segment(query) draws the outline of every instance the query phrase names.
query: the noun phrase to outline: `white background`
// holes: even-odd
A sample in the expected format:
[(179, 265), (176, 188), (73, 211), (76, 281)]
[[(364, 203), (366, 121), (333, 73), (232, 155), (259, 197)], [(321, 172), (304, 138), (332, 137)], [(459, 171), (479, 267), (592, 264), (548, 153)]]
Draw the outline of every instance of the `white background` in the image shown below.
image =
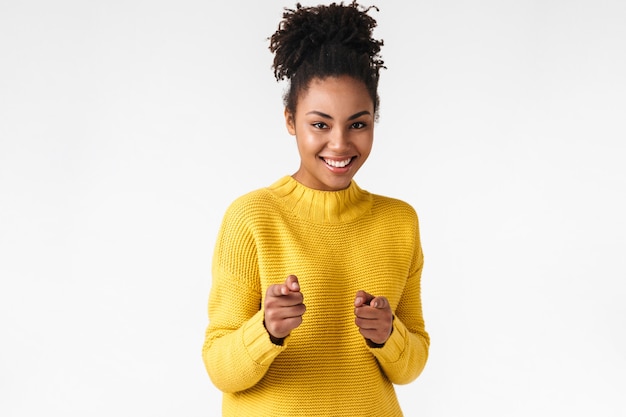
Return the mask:
[[(280, 21), (284, 1), (0, 1), (0, 416), (218, 416), (221, 394), (212, 386), (201, 361), (213, 244), (225, 208), (236, 197), (296, 171), (299, 156), (283, 125), (281, 98), (284, 86), (274, 82), (267, 39)], [(363, 189), (408, 200), (420, 213), (426, 264), (422, 280), (425, 318), (432, 340), (430, 361), (419, 380), (397, 389), (407, 416), (626, 416), (626, 261), (626, 3), (620, 0), (472, 1), (379, 1), (377, 36), (386, 41), (380, 94), (382, 102), (373, 155), (356, 178)]]

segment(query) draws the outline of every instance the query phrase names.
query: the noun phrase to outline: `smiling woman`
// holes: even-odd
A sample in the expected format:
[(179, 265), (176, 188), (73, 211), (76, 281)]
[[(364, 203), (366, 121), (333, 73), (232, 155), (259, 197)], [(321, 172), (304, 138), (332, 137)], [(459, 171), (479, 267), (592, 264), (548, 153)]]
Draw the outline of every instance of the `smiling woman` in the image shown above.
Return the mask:
[(296, 114), (285, 111), (287, 128), (290, 134), (295, 135), (300, 156), (300, 169), (292, 176), (302, 184), (310, 188), (327, 191), (335, 191), (347, 188), (354, 176), (367, 159), (372, 148), (374, 128), (374, 112), (373, 103), (363, 83), (349, 76), (341, 76), (312, 80), (307, 91), (303, 93), (298, 101)]
[(296, 140), (300, 158), (299, 170), (267, 187), (242, 196), (228, 208), (219, 232), (213, 259), (213, 277), (209, 305), (209, 322), (203, 348), (203, 359), (212, 382), (223, 392), (223, 416), (322, 416), (353, 415), (402, 416), (394, 385), (414, 381), (425, 367), (430, 341), (422, 315), (420, 284), (423, 260), (417, 215), (412, 207), (403, 201), (368, 193), (352, 180), (371, 154), (379, 99), (377, 89), (382, 61), (378, 55), (382, 42), (371, 37), (376, 21), (356, 2), (347, 5), (287, 8), (277, 32), (271, 37), (270, 50), (275, 53), (274, 68), (277, 80), (288, 78), (290, 86), (284, 100), (286, 129)]

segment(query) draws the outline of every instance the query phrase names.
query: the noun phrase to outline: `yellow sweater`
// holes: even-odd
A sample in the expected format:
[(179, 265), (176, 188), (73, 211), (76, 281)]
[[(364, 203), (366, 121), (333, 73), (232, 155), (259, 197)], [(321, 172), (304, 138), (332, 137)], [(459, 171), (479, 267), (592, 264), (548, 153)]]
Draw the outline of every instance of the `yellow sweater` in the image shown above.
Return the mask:
[[(244, 417), (395, 416), (402, 416), (393, 385), (412, 382), (421, 372), (428, 357), (429, 337), (424, 327), (420, 293), (420, 279), (423, 262), (417, 216), (412, 207), (401, 201), (368, 193), (353, 183), (345, 190), (330, 192), (309, 189), (287, 175), (269, 187), (239, 197), (227, 210), (218, 237), (213, 259), (212, 286), (209, 301), (209, 322), (203, 347), (203, 359), (211, 380), (223, 393), (223, 415)], [(302, 324), (291, 332), (282, 346), (273, 345), (263, 324), (263, 298), (269, 285), (283, 282), (290, 273), (298, 277), (306, 308)], [(393, 332), (383, 347), (369, 348), (354, 322), (354, 297), (360, 288), (373, 295), (387, 297), (394, 313)]]

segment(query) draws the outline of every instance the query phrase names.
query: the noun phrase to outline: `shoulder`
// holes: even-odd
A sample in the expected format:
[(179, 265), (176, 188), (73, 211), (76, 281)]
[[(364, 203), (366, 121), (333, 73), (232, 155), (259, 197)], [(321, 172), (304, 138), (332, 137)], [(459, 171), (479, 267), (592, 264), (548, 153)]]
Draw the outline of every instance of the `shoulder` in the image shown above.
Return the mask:
[(396, 198), (376, 194), (372, 194), (373, 204), (373, 211), (382, 213), (386, 213), (389, 215), (401, 216), (408, 219), (413, 219), (417, 222), (417, 213), (414, 207), (406, 201)]
[(238, 197), (230, 204), (226, 210), (225, 217), (234, 217), (241, 220), (251, 218), (267, 212), (270, 209), (276, 205), (276, 200), (270, 191), (266, 188), (262, 188), (247, 193)]
[(371, 216), (372, 230), (379, 232), (381, 236), (385, 236), (395, 242), (399, 247), (403, 243), (412, 248), (420, 248), (418, 252), (421, 252), (420, 233), (420, 223), (416, 209), (406, 201), (396, 198), (373, 194), (373, 204)]

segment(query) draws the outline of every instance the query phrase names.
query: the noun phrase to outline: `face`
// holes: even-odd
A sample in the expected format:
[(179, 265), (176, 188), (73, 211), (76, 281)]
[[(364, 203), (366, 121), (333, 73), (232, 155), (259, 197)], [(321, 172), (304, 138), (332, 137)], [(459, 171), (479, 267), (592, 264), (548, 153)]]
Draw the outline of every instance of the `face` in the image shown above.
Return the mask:
[(300, 167), (293, 177), (302, 184), (310, 188), (327, 191), (335, 191), (347, 188), (354, 176), (369, 156), (373, 143), (374, 121), (374, 104), (363, 82), (347, 76), (312, 79), (308, 89), (301, 94), (297, 102), (295, 115), (285, 110), (286, 123), (289, 133), (295, 136), (301, 161)]

